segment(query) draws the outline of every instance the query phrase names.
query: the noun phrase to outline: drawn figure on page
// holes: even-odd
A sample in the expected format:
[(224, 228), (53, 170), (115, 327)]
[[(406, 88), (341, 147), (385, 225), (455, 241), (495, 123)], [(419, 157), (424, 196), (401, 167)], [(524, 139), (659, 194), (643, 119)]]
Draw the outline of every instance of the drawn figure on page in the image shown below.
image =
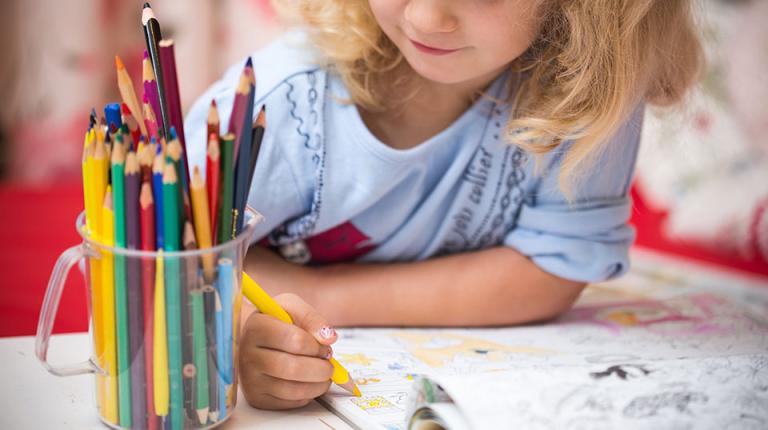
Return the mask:
[(405, 331), (394, 333), (395, 337), (403, 341), (408, 349), (415, 357), (428, 366), (433, 368), (442, 367), (459, 359), (467, 359), (472, 361), (491, 362), (508, 359), (511, 354), (550, 354), (554, 351), (543, 348), (513, 345), (506, 345), (482, 339), (457, 334), (447, 333), (438, 334), (424, 332)]
[(349, 398), (350, 401), (361, 409), (369, 414), (375, 415), (396, 412), (400, 410), (397, 406), (382, 396), (378, 395), (373, 396), (365, 396), (357, 398)]
[(343, 364), (352, 366), (355, 365), (365, 366), (369, 366), (377, 360), (369, 357), (364, 354), (357, 353), (355, 354), (339, 354), (338, 358)]
[(694, 334), (723, 335), (730, 333), (734, 325), (747, 323), (740, 311), (735, 310), (725, 299), (709, 294), (694, 294), (696, 295), (681, 296), (664, 301), (646, 300), (618, 303), (574, 309), (563, 318), (563, 322), (591, 322), (604, 327), (616, 334), (629, 329), (643, 329), (659, 335), (681, 336)]
[(707, 395), (701, 392), (689, 391), (679, 391), (677, 392), (664, 392), (656, 394), (636, 397), (624, 408), (623, 412), (624, 416), (632, 418), (642, 418), (651, 417), (669, 411), (673, 411), (680, 413), (691, 414), (690, 406), (698, 404), (702, 405), (707, 403), (709, 399)]
[(622, 364), (620, 365), (613, 365), (602, 371), (595, 372), (591, 372), (590, 375), (592, 378), (597, 380), (614, 376), (619, 379), (625, 380), (647, 375), (651, 372), (642, 365), (628, 364)]

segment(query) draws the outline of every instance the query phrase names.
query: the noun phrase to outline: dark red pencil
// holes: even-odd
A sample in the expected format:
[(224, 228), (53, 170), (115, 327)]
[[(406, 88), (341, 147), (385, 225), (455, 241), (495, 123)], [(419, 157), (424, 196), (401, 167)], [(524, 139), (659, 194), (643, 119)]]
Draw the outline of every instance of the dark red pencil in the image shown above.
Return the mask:
[[(154, 409), (154, 388), (153, 361), (153, 345), (154, 323), (153, 313), (154, 303), (155, 262), (148, 258), (141, 260), (144, 321), (144, 354), (146, 365), (145, 377), (146, 383), (146, 401), (148, 425), (148, 430), (154, 430), (158, 428), (159, 420)], [(155, 232), (154, 203), (150, 179), (143, 178), (139, 199), (140, 213), (140, 225), (141, 249), (145, 251), (156, 251)]]

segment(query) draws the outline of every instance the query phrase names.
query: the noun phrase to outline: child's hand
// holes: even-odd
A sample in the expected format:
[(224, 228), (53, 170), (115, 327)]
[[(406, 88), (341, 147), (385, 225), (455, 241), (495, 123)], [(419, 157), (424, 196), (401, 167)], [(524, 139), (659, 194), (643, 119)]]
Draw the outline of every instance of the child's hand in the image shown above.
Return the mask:
[(316, 310), (294, 294), (281, 294), (274, 298), (291, 316), (295, 325), (284, 323), (275, 318), (256, 312), (251, 314), (245, 324), (239, 350), (239, 360), (242, 388), (245, 398), (251, 406), (266, 409), (286, 409), (302, 407), (328, 390), (333, 369), (328, 360), (332, 354), (331, 344), (337, 340), (336, 333)]

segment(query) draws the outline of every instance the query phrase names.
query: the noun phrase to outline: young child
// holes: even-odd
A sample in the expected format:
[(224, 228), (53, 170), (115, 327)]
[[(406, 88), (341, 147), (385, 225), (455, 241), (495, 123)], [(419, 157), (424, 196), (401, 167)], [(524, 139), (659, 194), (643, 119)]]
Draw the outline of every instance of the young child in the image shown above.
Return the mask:
[[(334, 325), (461, 326), (506, 325), (549, 319), (568, 309), (587, 283), (616, 277), (628, 270), (628, 250), (635, 234), (627, 222), (632, 207), (628, 195), (646, 102), (666, 106), (679, 100), (695, 79), (702, 58), (687, 0), (291, 0), (305, 25), (253, 55), (257, 83), (256, 106), (266, 105), (267, 128), (248, 202), (265, 217), (252, 240), (261, 244), (248, 251), (246, 270), (280, 302), (296, 321), (295, 327), (252, 312), (243, 327), (239, 352), (242, 387), (249, 404), (260, 408), (283, 409), (303, 406), (329, 389)], [(192, 108), (185, 127), (194, 164), (204, 165), (205, 120), (211, 100), (216, 99), (226, 126), (242, 63), (233, 66)]]

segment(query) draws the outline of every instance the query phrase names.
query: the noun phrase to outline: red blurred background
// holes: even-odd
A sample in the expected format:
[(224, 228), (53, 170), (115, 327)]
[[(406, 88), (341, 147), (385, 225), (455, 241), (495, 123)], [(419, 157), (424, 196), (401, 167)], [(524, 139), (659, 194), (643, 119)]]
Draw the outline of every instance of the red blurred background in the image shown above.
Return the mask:
[[(0, 64), (0, 179), (0, 336), (33, 335), (36, 328), (38, 314), (49, 275), (59, 254), (80, 241), (73, 224), (83, 205), (79, 161), (89, 109), (117, 99), (113, 58), (118, 53), (134, 78), (139, 76), (144, 41), (139, 21), (142, 1), (82, 0), (55, 2), (11, 0), (1, 21), (3, 57)], [(768, 285), (768, 137), (768, 40), (768, 1), (699, 0), (697, 4), (709, 59), (708, 72), (686, 106), (674, 112), (647, 112), (636, 181), (632, 193), (634, 205), (632, 221), (638, 231), (637, 248), (693, 259), (764, 278)], [(163, 36), (175, 38), (182, 104), (187, 107), (225, 68), (283, 31), (267, 0), (157, 0), (152, 6), (163, 25)], [(82, 276), (74, 269), (62, 298), (55, 332), (87, 331), (86, 304)]]

